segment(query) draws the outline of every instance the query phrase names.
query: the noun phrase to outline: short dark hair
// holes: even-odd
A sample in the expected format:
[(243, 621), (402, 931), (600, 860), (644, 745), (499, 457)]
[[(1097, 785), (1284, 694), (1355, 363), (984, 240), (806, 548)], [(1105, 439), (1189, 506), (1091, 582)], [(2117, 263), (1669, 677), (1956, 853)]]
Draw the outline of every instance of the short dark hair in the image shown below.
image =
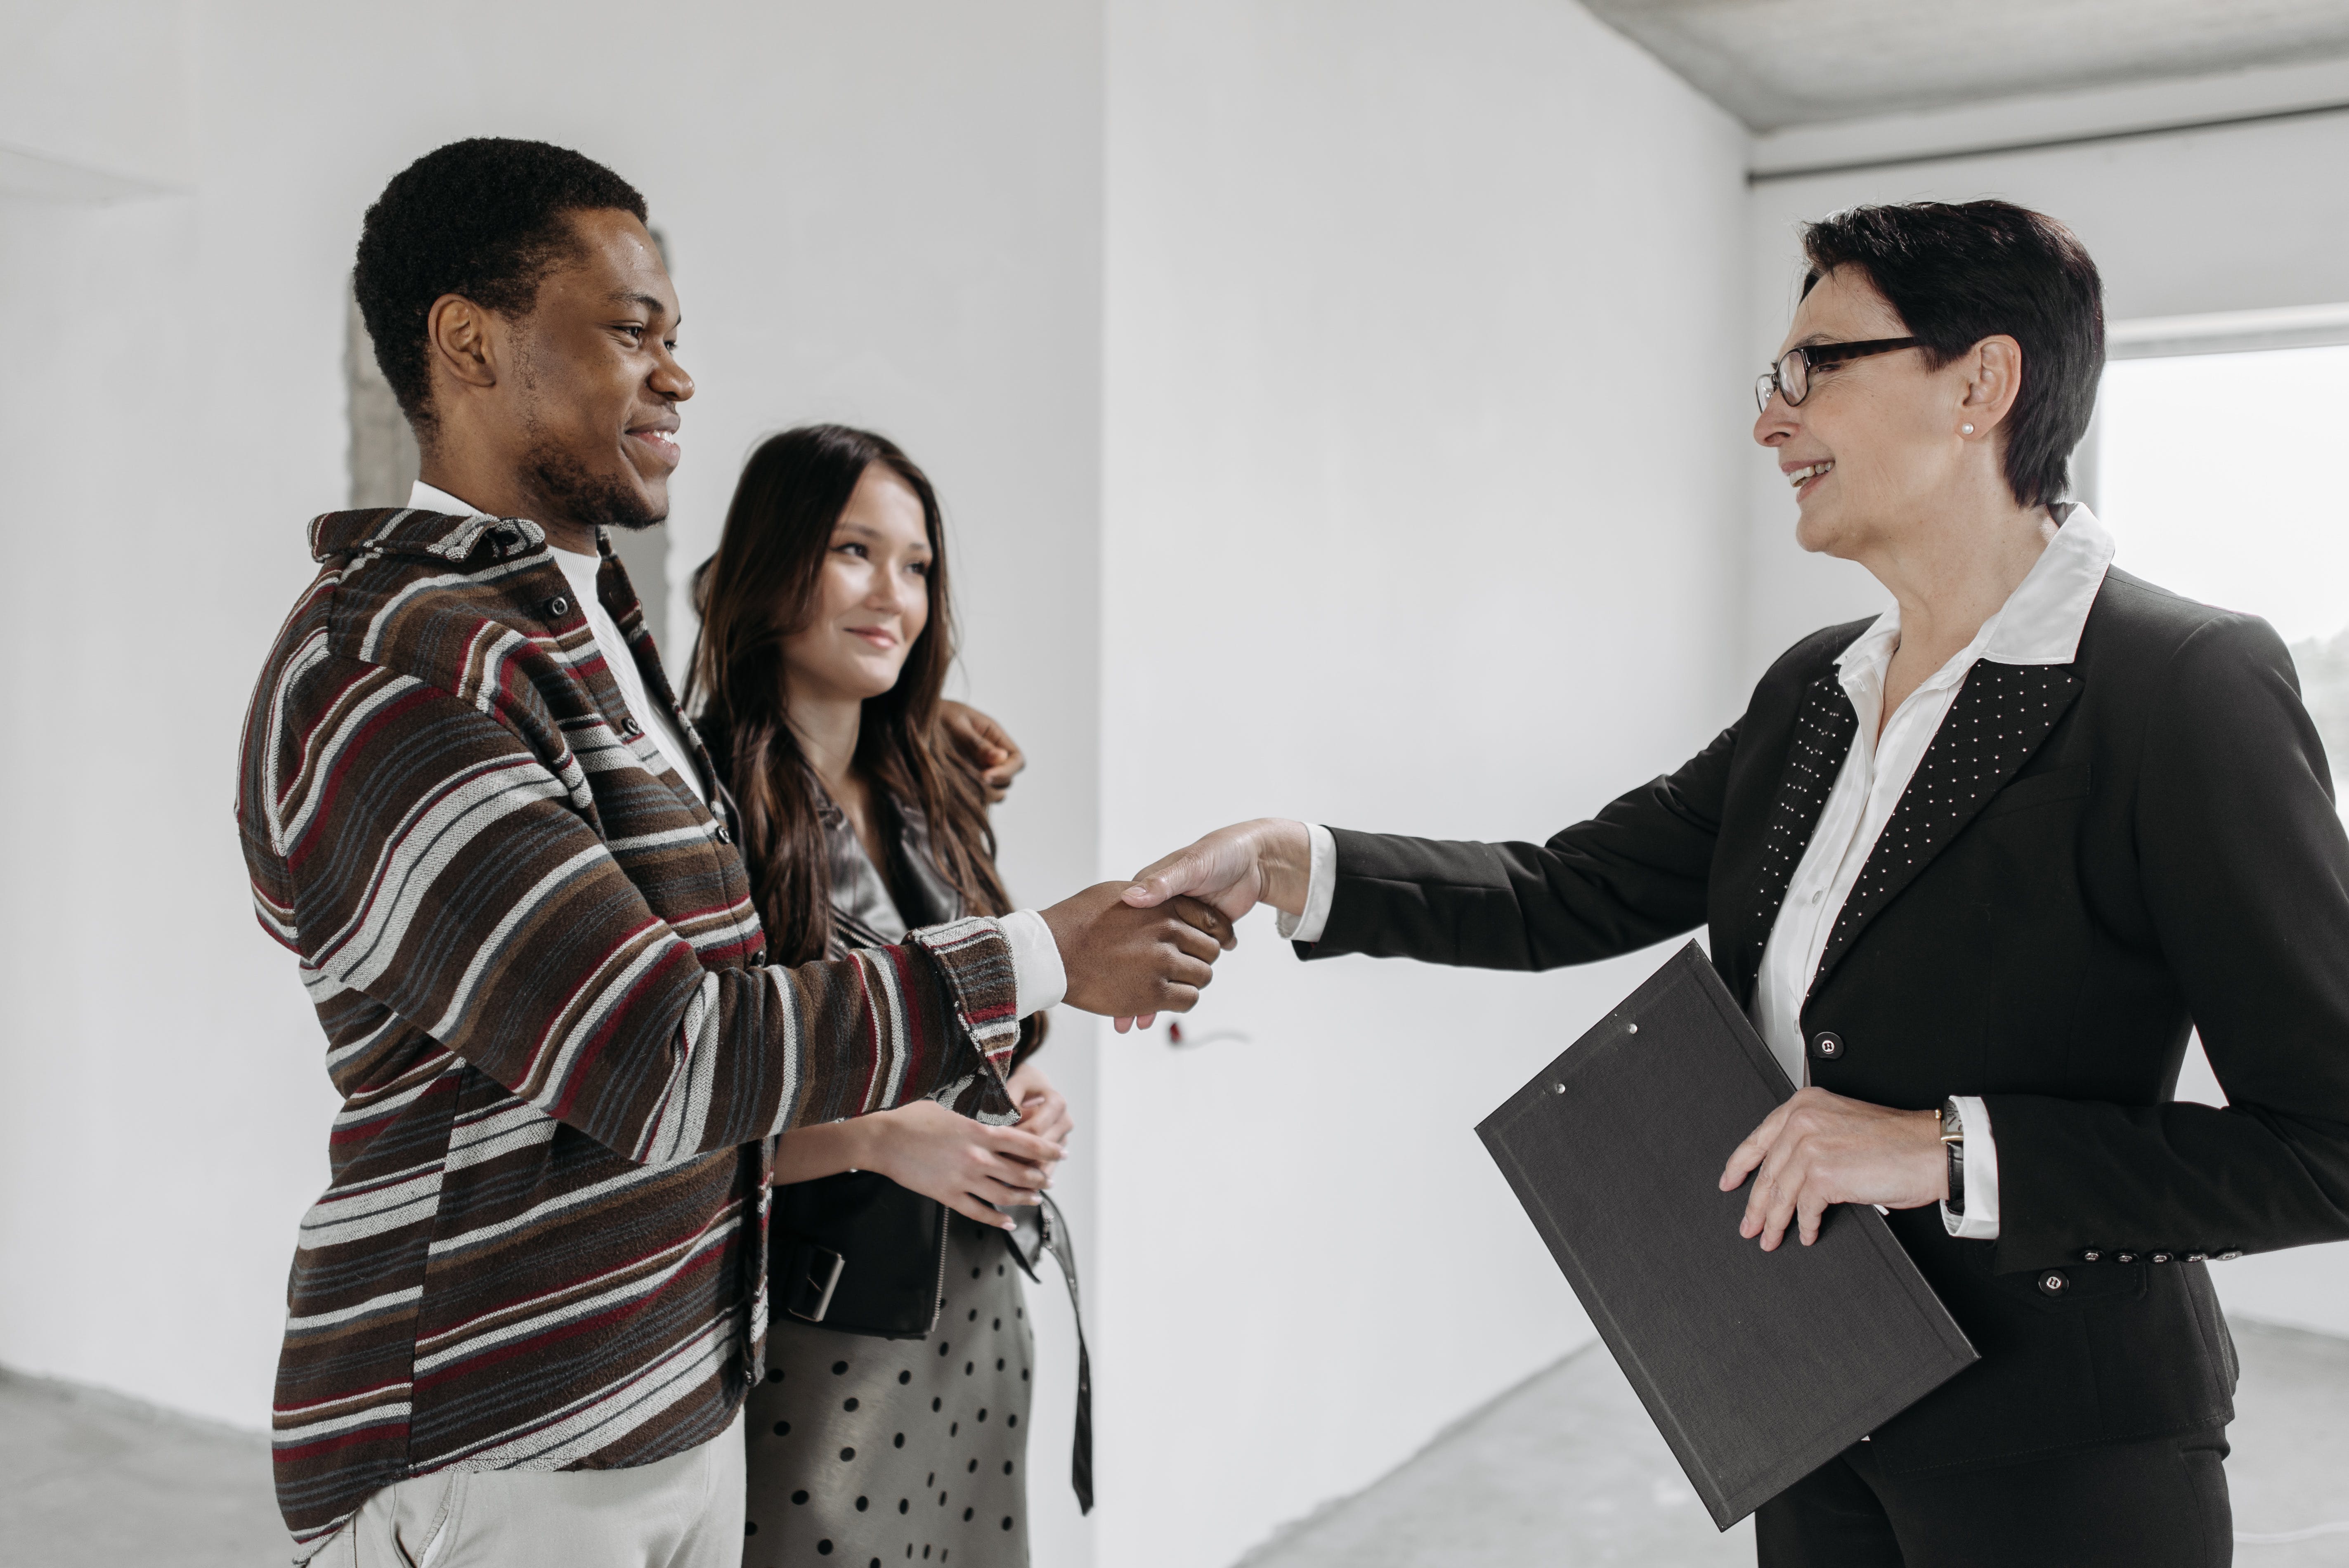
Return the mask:
[(2033, 506), (2064, 499), (2069, 490), (2069, 458), (2087, 430), (2105, 360), (2105, 331), (2100, 275), (2084, 247), (2065, 225), (2006, 201), (1985, 200), (1960, 204), (1920, 203), (1859, 206), (1806, 225), (1801, 238), (1810, 268), (1802, 287), (1805, 294), (1827, 273), (1847, 265), (1861, 272), (1899, 314), (1937, 369), (1993, 335), (2012, 335), (2022, 347), (2023, 384), (2008, 421), (2003, 471), (2018, 505)]
[(611, 170), (577, 152), (538, 141), (475, 137), (428, 153), (394, 177), (365, 215), (353, 279), (356, 295), (378, 362), (402, 410), (421, 433), (431, 422), (427, 331), (429, 308), (442, 295), (456, 294), (510, 318), (527, 315), (547, 273), (579, 252), (565, 213), (613, 208), (646, 220), (647, 209), (638, 191)]

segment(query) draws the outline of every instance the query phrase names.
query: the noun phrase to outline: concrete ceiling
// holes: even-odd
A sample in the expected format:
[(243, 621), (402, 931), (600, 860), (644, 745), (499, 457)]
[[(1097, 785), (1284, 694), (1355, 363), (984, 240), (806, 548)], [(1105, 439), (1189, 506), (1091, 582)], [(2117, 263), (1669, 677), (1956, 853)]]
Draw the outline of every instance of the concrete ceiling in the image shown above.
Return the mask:
[(1641, 46), (1754, 130), (1975, 103), (1990, 98), (2217, 73), (2240, 67), (2349, 56), (2349, 0), (1975, 0), (1961, 5), (1945, 0), (1582, 0), (1590, 12)]

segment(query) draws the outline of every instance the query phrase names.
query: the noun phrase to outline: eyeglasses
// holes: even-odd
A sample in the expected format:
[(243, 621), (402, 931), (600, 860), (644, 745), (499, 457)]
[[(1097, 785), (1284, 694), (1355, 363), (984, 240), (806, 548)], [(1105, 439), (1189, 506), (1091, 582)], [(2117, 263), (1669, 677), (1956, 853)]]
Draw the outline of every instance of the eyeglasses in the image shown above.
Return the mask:
[(1791, 349), (1756, 380), (1754, 390), (1758, 409), (1765, 414), (1773, 395), (1782, 396), (1790, 407), (1803, 403), (1810, 391), (1810, 373), (1814, 367), (1920, 346), (1919, 338), (1904, 337), (1808, 346)]

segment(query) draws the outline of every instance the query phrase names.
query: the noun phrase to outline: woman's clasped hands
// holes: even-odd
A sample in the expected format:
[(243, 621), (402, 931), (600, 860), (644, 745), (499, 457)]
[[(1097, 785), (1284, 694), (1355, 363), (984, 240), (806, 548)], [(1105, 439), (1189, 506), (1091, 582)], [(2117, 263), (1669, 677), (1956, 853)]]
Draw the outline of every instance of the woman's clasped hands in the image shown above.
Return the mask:
[[(1017, 1126), (990, 1126), (926, 1099), (832, 1125), (836, 1134), (855, 1139), (854, 1168), (871, 1171), (991, 1228), (1013, 1228), (1002, 1210), (1038, 1204), (1065, 1151), (1073, 1123), (1066, 1100), (1031, 1060), (1013, 1073), (1007, 1086), (1022, 1119)], [(796, 1172), (779, 1167), (775, 1181), (799, 1180)]]

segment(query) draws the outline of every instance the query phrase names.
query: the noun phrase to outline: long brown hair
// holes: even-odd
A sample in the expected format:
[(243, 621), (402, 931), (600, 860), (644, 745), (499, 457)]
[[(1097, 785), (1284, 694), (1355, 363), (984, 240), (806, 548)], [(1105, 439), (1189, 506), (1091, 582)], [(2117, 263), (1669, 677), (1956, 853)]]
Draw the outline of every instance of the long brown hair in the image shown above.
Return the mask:
[(782, 642), (808, 621), (834, 527), (868, 466), (881, 463), (920, 500), (932, 558), (927, 578), (928, 616), (891, 690), (864, 700), (854, 766), (894, 799), (917, 807), (927, 820), (932, 856), (970, 913), (1000, 914), (1010, 906), (994, 863), (995, 843), (978, 779), (957, 760), (939, 726), (939, 704), (955, 650), (942, 518), (932, 483), (899, 448), (880, 435), (837, 425), (816, 425), (772, 435), (753, 451), (737, 484), (718, 551), (694, 575), (694, 595), (702, 622), (691, 662), (686, 699), (720, 757), (740, 810), (741, 844), (773, 962), (801, 964), (823, 956), (833, 930), (828, 846), (819, 814), (820, 788), (786, 717)]

